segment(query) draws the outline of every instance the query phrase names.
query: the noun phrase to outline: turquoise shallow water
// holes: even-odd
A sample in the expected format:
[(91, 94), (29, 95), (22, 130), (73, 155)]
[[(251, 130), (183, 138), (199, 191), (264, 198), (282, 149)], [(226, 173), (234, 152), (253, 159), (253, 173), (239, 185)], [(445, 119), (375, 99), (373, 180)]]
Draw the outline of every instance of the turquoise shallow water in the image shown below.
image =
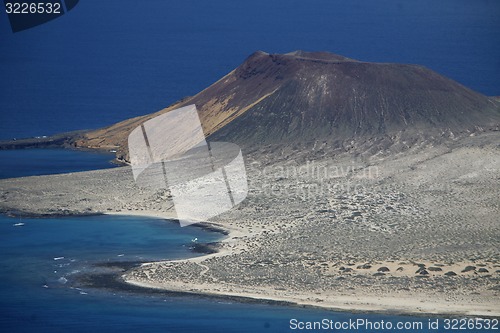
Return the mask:
[[(405, 322), (421, 322), (427, 326), (428, 318), (416, 318), (388, 315), (343, 313), (294, 307), (260, 304), (250, 304), (226, 300), (191, 296), (138, 294), (116, 290), (97, 289), (75, 285), (74, 276), (92, 270), (94, 263), (121, 260), (137, 260), (182, 258), (194, 255), (188, 250), (196, 236), (200, 242), (208, 242), (220, 239), (222, 235), (191, 227), (181, 228), (176, 224), (159, 220), (138, 217), (106, 216), (42, 219), (23, 219), (0, 216), (0, 332), (226, 332), (292, 332), (289, 322), (293, 317), (303, 321), (319, 321), (325, 319), (340, 321), (359, 320)], [(377, 332), (403, 332), (403, 330), (377, 330)], [(424, 329), (409, 332), (436, 332)], [(360, 328), (357, 332), (374, 332)], [(18, 223), (25, 223), (21, 226), (14, 226)]]

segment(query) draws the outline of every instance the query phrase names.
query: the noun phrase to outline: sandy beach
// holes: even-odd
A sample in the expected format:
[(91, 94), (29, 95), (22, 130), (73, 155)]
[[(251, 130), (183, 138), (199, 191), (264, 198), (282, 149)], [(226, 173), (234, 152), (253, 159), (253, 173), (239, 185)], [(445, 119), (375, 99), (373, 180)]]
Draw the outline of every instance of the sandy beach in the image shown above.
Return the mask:
[[(301, 305), (349, 311), (369, 311), (397, 313), (500, 317), (500, 255), (498, 247), (500, 236), (500, 203), (498, 199), (500, 158), (498, 143), (499, 133), (463, 139), (460, 143), (438, 146), (422, 146), (398, 155), (380, 155), (364, 159), (345, 154), (308, 160), (307, 156), (292, 163), (286, 162), (286, 156), (279, 160), (248, 155), (246, 159), (249, 193), (245, 201), (233, 209), (211, 220), (206, 226), (228, 231), (218, 247), (218, 252), (191, 259), (165, 262), (146, 263), (123, 274), (122, 279), (133, 285), (188, 293), (280, 301)], [(169, 193), (165, 189), (152, 192), (135, 185), (129, 166), (114, 169), (68, 174), (0, 180), (0, 211), (9, 214), (73, 215), (94, 213), (140, 215), (171, 220), (176, 217)]]

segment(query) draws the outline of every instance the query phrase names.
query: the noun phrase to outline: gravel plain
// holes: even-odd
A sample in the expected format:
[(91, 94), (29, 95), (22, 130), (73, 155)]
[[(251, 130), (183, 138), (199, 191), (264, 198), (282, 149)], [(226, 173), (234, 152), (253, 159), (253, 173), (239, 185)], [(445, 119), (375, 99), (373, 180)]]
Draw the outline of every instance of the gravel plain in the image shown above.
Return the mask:
[[(395, 153), (382, 151), (368, 155), (343, 152), (313, 151), (301, 154), (270, 149), (245, 155), (249, 191), (247, 198), (233, 209), (211, 220), (207, 223), (228, 230), (230, 234), (220, 243), (218, 252), (193, 259), (144, 264), (125, 273), (122, 278), (126, 281), (140, 286), (197, 293), (289, 301), (298, 304), (350, 310), (500, 316), (500, 132), (492, 132), (435, 145), (423, 144)], [(112, 169), (66, 174), (0, 180), (0, 212), (12, 215), (40, 216), (108, 213), (146, 215), (175, 219), (175, 211), (168, 189), (150, 190), (135, 185), (130, 166)]]

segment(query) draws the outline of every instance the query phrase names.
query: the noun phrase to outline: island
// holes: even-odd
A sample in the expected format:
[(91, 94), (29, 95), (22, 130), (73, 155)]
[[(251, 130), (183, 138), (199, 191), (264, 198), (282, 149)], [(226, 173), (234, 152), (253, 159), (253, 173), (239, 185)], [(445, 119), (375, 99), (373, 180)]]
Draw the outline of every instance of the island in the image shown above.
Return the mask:
[(195, 96), (186, 98), (159, 112), (123, 121), (102, 129), (62, 134), (56, 137), (0, 143), (1, 148), (61, 146), (73, 149), (113, 150), (124, 167), (76, 173), (0, 180), (0, 212), (12, 215), (48, 216), (90, 214), (117, 214), (155, 216), (174, 222), (177, 217), (169, 189), (149, 190), (136, 184), (132, 175), (127, 139), (132, 130), (148, 120), (187, 105), (196, 104), (207, 142), (232, 141), (242, 147), (248, 180), (248, 197), (233, 209), (203, 223), (204, 227), (226, 230), (228, 235), (206, 255), (192, 259), (147, 263), (131, 268), (116, 278), (123, 282), (140, 287), (214, 296), (258, 300), (353, 311), (373, 311), (415, 314), (443, 314), (500, 317), (500, 103), (498, 99), (479, 94), (422, 66), (414, 65), (363, 62), (324, 52), (297, 51), (286, 54), (270, 54), (260, 51), (253, 54), (240, 66)]

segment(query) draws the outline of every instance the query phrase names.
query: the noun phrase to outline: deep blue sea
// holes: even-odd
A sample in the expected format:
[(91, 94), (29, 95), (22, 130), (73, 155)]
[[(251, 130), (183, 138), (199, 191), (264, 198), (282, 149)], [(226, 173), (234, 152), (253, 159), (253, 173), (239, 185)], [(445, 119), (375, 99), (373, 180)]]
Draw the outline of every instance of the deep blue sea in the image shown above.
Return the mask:
[(24, 150), (14, 150), (0, 151), (0, 179), (8, 178), (54, 174), (57, 173), (67, 173), (109, 168), (117, 166), (112, 162), (116, 156), (111, 153), (93, 152), (59, 149), (26, 149)]

